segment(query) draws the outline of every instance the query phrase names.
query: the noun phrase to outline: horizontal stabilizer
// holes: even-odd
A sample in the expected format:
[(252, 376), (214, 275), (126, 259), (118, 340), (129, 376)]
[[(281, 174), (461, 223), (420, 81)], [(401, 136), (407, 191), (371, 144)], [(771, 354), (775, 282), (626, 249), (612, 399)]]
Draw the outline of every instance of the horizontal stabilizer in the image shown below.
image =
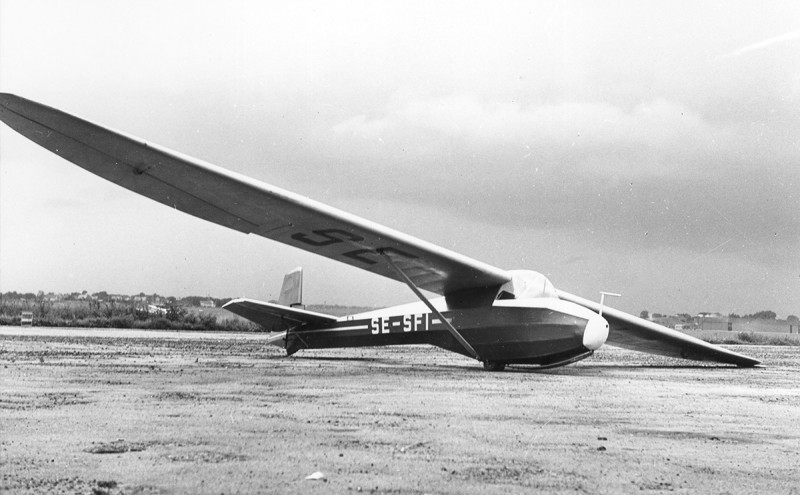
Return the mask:
[(336, 322), (337, 318), (333, 316), (281, 305), (247, 299), (236, 299), (225, 304), (223, 308), (247, 319), (263, 327), (269, 332), (283, 332), (307, 324), (331, 325)]
[[(606, 306), (602, 310), (602, 316), (608, 321), (610, 330), (606, 343), (612, 345), (628, 349), (657, 355), (701, 361), (707, 361), (725, 363), (745, 367), (752, 367), (761, 363), (757, 360), (706, 342), (678, 331)], [(559, 298), (578, 304), (594, 311), (601, 311), (601, 304), (558, 290)]]

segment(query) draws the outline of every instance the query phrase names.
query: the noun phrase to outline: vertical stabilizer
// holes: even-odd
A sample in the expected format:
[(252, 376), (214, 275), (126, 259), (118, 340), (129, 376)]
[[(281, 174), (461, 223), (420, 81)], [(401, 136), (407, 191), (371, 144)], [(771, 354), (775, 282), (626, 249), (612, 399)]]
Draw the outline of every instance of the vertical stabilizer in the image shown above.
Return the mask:
[(302, 306), (302, 284), (303, 280), (302, 269), (301, 267), (297, 267), (285, 275), (278, 302), (278, 304), (291, 307)]

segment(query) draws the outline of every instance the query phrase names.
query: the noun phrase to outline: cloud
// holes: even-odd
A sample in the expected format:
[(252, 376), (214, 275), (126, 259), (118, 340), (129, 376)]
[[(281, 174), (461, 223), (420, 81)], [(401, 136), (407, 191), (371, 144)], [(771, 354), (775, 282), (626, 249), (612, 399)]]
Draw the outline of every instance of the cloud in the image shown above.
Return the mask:
[(392, 108), (386, 116), (376, 119), (362, 118), (350, 121), (349, 131), (368, 138), (376, 132), (405, 127), (414, 127), (452, 136), (463, 136), (488, 142), (531, 141), (574, 144), (577, 139), (596, 144), (616, 143), (622, 140), (655, 144), (668, 144), (696, 132), (704, 126), (699, 117), (681, 106), (662, 100), (641, 104), (628, 111), (604, 102), (573, 102), (523, 107), (513, 102), (483, 101), (472, 95), (457, 95), (440, 98), (405, 102)]
[[(339, 153), (350, 154), (339, 161), (361, 178), (349, 194), (385, 196), (395, 190), (406, 191), (401, 201), (444, 208), (489, 223), (529, 229), (561, 229), (584, 233), (595, 242), (632, 248), (674, 246), (701, 254), (711, 251), (747, 252), (770, 263), (786, 261), (789, 246), (798, 243), (800, 221), (787, 185), (800, 179), (785, 163), (797, 157), (785, 147), (780, 136), (752, 126), (707, 121), (698, 111), (666, 99), (656, 99), (627, 108), (603, 102), (566, 102), (526, 106), (513, 102), (483, 99), (466, 94), (437, 97), (397, 97), (382, 111), (369, 116), (363, 114), (341, 121), (332, 128)], [(758, 250), (763, 245), (775, 246), (775, 250)]]
[[(436, 98), (395, 100), (382, 115), (370, 118), (362, 114), (336, 124), (332, 131), (341, 137), (368, 140), (404, 138), (418, 140), (461, 139), (473, 147), (517, 147), (528, 155), (551, 154), (553, 149), (561, 150), (561, 154), (585, 155), (593, 153), (594, 157), (579, 160), (587, 167), (587, 172), (659, 175), (675, 169), (679, 162), (652, 162), (654, 154), (674, 154), (677, 150), (700, 149), (712, 143), (732, 141), (733, 133), (728, 127), (710, 125), (697, 113), (680, 104), (661, 99), (641, 103), (628, 109), (602, 102), (569, 102), (524, 106), (512, 101), (484, 101), (473, 95), (461, 94)], [(613, 159), (607, 152), (612, 147), (618, 152), (637, 155), (637, 161)], [(604, 163), (604, 167), (598, 168), (599, 161)]]
[[(281, 7), (246, 1), (232, 3), (89, 2), (5, 2), (1, 18), (3, 88), (426, 238), (502, 266), (508, 252), (519, 252), (518, 266), (544, 267), (542, 253), (552, 253), (575, 281), (594, 272), (620, 280), (641, 272), (644, 279), (627, 290), (616, 284), (601, 284), (628, 294), (658, 291), (652, 275), (659, 272), (676, 281), (669, 300), (687, 289), (722, 300), (734, 293), (762, 301), (748, 312), (796, 294), (800, 237), (800, 104), (795, 3), (743, 4), (734, 8), (708, 3), (644, 4), (509, 2), (488, 10), (479, 4), (408, 2), (341, 5), (318, 2), (291, 3)], [(142, 255), (126, 268), (141, 287), (167, 287), (208, 266), (219, 267), (207, 277), (193, 277), (189, 285), (219, 294), (243, 294), (247, 273), (220, 273), (231, 263), (235, 245), (252, 246), (233, 266), (276, 266), (276, 281), (283, 273), (279, 260), (299, 254), (236, 237), (228, 242), (193, 218), (146, 222), (141, 201), (120, 190), (118, 204), (81, 188), (93, 180), (39, 153), (30, 157), (4, 135), (0, 165), (3, 229), (3, 283), (31, 284), (34, 271), (45, 281), (60, 268), (42, 260), (78, 259), (81, 243), (107, 235), (106, 252)], [(91, 235), (70, 225), (81, 224), (79, 209), (43, 205), (40, 198), (77, 196), (95, 200), (91, 223), (104, 227)], [(165, 266), (166, 260), (182, 260), (200, 245), (208, 247), (195, 266)], [(684, 279), (676, 278), (668, 257), (677, 253), (691, 265)], [(159, 262), (144, 257), (159, 244)], [(257, 276), (251, 292), (272, 277)], [(151, 219), (167, 215), (154, 209)]]
[(390, 122), (386, 119), (369, 119), (364, 113), (345, 120), (333, 126), (333, 132), (337, 134), (350, 135), (365, 139), (378, 139), (386, 133), (390, 126)]

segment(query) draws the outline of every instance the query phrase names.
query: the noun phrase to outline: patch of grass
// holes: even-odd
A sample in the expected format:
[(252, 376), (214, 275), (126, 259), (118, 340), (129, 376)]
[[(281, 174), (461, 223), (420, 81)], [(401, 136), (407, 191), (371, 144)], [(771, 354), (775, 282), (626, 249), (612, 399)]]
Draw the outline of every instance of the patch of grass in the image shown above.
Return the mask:
[(129, 303), (86, 301), (70, 301), (52, 302), (44, 300), (25, 301), (9, 300), (0, 298), (0, 325), (20, 325), (20, 312), (24, 310), (33, 312), (35, 326), (98, 328), (175, 330), (246, 332), (263, 331), (259, 326), (238, 316), (219, 308), (211, 308), (214, 312), (174, 305), (168, 308), (166, 314), (152, 313), (145, 308)]
[(738, 332), (737, 334), (720, 336), (716, 335), (712, 335), (701, 337), (705, 341), (714, 344), (745, 345), (762, 345), (785, 346), (800, 346), (800, 335), (790, 334), (779, 334), (748, 332)]
[(121, 439), (110, 442), (97, 444), (96, 444), (83, 450), (86, 452), (96, 454), (116, 454), (130, 452), (137, 452), (145, 450), (145, 444), (134, 442), (127, 442)]

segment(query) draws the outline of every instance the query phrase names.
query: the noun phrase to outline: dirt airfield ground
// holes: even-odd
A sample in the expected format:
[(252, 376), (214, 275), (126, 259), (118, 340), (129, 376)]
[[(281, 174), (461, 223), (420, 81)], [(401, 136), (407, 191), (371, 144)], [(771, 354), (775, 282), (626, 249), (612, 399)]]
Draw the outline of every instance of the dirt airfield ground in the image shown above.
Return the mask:
[[(20, 328), (1, 327), (0, 332), (0, 493), (170, 494), (175, 493), (437, 493), (800, 493), (800, 350), (796, 347), (738, 347), (734, 350), (763, 359), (765, 368), (702, 367), (607, 347), (579, 364), (547, 371), (484, 372), (473, 360), (427, 347), (303, 351), (289, 359), (277, 348), (264, 348), (261, 336), (216, 336), (152, 332), (124, 337), (112, 332), (48, 330), (20, 336)], [(314, 472), (324, 473), (324, 480), (305, 480)]]

